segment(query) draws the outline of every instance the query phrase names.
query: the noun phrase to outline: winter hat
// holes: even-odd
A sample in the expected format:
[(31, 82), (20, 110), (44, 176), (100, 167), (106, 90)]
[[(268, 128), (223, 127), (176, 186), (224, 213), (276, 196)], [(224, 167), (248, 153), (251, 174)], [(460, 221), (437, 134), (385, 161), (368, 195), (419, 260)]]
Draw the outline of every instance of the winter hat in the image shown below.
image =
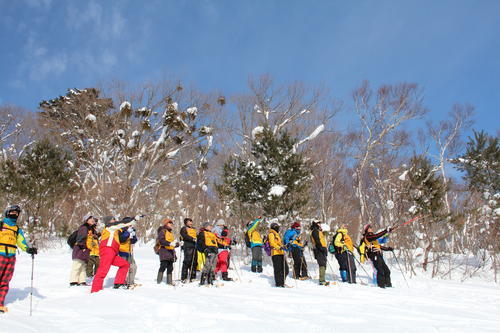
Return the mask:
[(206, 228), (212, 225), (211, 224), (210, 222), (205, 222), (203, 223), (202, 224), (202, 228)]
[(320, 223), (317, 221), (315, 221), (311, 223), (311, 227), (310, 228), (311, 230), (320, 229)]
[(84, 215), (83, 222), (84, 224), (88, 222), (87, 221), (91, 218), (93, 218), (93, 217), (92, 215), (86, 215), (85, 217)]
[(301, 227), (300, 222), (294, 222), (291, 227), (293, 229), (297, 229), (295, 228)]
[(216, 224), (218, 226), (224, 226), (225, 224), (224, 220), (220, 219), (219, 219)]
[(11, 205), (13, 206), (10, 206), (6, 209), (4, 213), (6, 218), (10, 212), (14, 211), (18, 212), (18, 216), (21, 212), (21, 210), (20, 206), (16, 205)]
[(363, 228), (363, 234), (366, 234), (368, 230), (371, 226), (371, 224), (366, 224)]
[(103, 218), (103, 224), (104, 222), (105, 226), (108, 226), (110, 224), (111, 220), (115, 220), (117, 219), (113, 216), (106, 216), (104, 217)]
[(169, 223), (172, 223), (173, 225), (173, 221), (171, 219), (167, 218), (166, 218), (162, 220), (162, 223), (165, 225)]
[(270, 228), (276, 231), (277, 232), (279, 232), (279, 228), (280, 228), (279, 224), (274, 222), (274, 224), (273, 222), (270, 226)]

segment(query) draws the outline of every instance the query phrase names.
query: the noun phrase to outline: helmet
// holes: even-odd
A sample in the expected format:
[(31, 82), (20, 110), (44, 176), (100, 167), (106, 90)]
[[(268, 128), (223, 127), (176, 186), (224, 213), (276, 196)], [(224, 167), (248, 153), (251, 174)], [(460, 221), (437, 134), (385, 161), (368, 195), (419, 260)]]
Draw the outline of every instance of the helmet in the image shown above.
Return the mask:
[(21, 213), (21, 209), (19, 205), (11, 205), (13, 206), (9, 206), (5, 211), (5, 216), (7, 217), (9, 213), (15, 211), (19, 214)]

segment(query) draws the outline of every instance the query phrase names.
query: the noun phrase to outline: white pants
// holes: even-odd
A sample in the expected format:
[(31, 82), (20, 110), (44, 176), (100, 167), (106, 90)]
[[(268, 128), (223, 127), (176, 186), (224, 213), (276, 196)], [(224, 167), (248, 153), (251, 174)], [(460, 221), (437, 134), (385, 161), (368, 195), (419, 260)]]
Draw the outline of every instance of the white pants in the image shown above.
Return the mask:
[(78, 259), (74, 259), (73, 262), (70, 277), (70, 283), (75, 283), (73, 282), (81, 283), (85, 283), (86, 281), (86, 268), (87, 264), (83, 261)]

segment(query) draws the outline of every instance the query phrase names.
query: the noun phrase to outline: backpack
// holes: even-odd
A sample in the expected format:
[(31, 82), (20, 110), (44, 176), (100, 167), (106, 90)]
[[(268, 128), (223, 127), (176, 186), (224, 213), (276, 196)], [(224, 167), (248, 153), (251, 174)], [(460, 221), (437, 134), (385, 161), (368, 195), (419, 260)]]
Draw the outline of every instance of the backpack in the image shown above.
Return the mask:
[(344, 241), (344, 234), (339, 232), (337, 232), (334, 236), (328, 248), (330, 253), (335, 254), (339, 254), (342, 252), (342, 248), (335, 246), (334, 242), (337, 237), (338, 234), (342, 234), (342, 241)]
[(249, 248), (251, 247), (251, 244), (250, 239), (248, 233), (249, 232), (245, 232), (244, 238), (246, 247)]
[(265, 252), (268, 256), (271, 256), (271, 248), (268, 237), (266, 236), (265, 236), (263, 248)]
[(153, 248), (155, 254), (158, 255), (159, 255), (159, 253), (161, 246), (158, 240), (157, 240)]
[(356, 248), (358, 253), (359, 253), (360, 258), (360, 262), (363, 263), (366, 261), (367, 255), (367, 247), (365, 242), (364, 241), (364, 237), (360, 242), (359, 246)]
[(78, 234), (78, 229), (71, 233), (67, 240), (67, 244), (73, 249), (76, 243), (77, 238)]

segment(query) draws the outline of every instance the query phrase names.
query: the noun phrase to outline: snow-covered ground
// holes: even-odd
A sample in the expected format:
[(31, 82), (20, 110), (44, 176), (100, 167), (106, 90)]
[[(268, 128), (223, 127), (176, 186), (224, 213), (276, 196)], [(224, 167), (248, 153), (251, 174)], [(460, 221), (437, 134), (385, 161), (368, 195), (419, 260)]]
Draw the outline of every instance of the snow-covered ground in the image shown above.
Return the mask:
[[(242, 276), (239, 281), (226, 283), (220, 287), (199, 287), (196, 283), (174, 287), (155, 283), (159, 262), (150, 245), (143, 245), (135, 249), (136, 260), (139, 266), (137, 280), (144, 285), (134, 290), (115, 290), (111, 288), (115, 270), (111, 271), (102, 292), (90, 295), (90, 287), (68, 287), (71, 258), (69, 247), (64, 246), (42, 252), (35, 258), (33, 316), (29, 318), (31, 258), (24, 253), (18, 255), (16, 270), (6, 302), (10, 312), (0, 317), (0, 332), (170, 332), (405, 332), (500, 332), (500, 289), (498, 284), (476, 280), (463, 282), (422, 278), (412, 278), (408, 289), (396, 267), (391, 265), (394, 289), (380, 289), (370, 285), (348, 285), (340, 283), (329, 287), (317, 286), (317, 280), (297, 281), (287, 278), (287, 283), (295, 288), (273, 289), (272, 269), (269, 258), (265, 256), (265, 265), (263, 274), (251, 273), (247, 267), (229, 271), (232, 277)], [(338, 266), (330, 256), (334, 273), (328, 268), (327, 278), (336, 280)], [(317, 266), (309, 262), (310, 273), (317, 278)], [(358, 268), (358, 280), (369, 281), (365, 273)], [(231, 266), (244, 266), (243, 261), (233, 257)], [(177, 279), (179, 266), (176, 262), (174, 275)]]

